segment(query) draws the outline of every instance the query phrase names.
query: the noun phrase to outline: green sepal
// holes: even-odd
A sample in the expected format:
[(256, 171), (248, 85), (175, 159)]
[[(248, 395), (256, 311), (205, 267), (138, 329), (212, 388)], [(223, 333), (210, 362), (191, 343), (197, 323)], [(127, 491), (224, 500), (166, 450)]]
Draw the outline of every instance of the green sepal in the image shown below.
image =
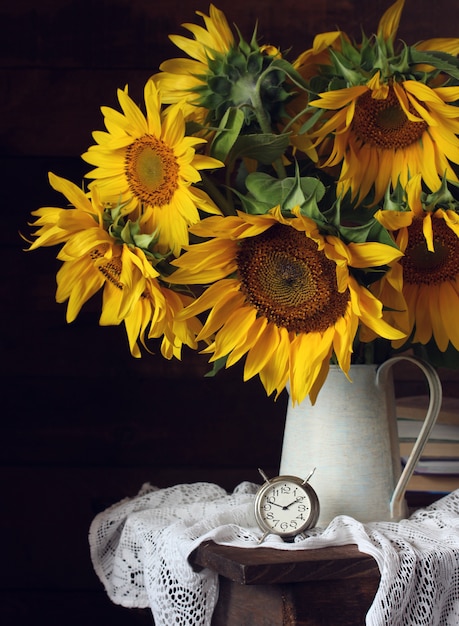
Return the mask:
[(205, 374), (204, 373), (204, 377), (213, 377), (222, 369), (226, 366), (227, 358), (228, 360), (228, 355), (223, 357), (222, 357), (213, 362), (211, 370)]
[(337, 74), (345, 79), (347, 86), (357, 86), (366, 83), (368, 79), (368, 76), (362, 72), (361, 68), (358, 69), (361, 71), (354, 71), (350, 66), (350, 64), (345, 57), (336, 50), (329, 48), (329, 52)]
[(134, 247), (141, 249), (149, 259), (153, 266), (162, 261), (168, 256), (155, 251), (155, 246), (158, 240), (158, 234), (155, 230), (153, 233), (142, 233), (138, 220), (134, 222), (128, 220), (120, 233), (122, 241), (128, 245)]
[(279, 70), (290, 79), (290, 81), (300, 88), (305, 91), (309, 91), (308, 84), (289, 62), (282, 58), (276, 58), (271, 62), (270, 69), (274, 69)]
[(372, 211), (367, 207), (363, 205), (355, 206), (350, 200), (349, 193), (343, 198), (336, 198), (329, 208), (323, 211), (324, 216), (328, 222), (335, 230), (337, 235), (347, 243), (357, 243), (372, 242), (381, 243), (396, 248), (398, 248), (392, 236), (382, 224), (374, 218)]
[(347, 243), (355, 243), (376, 242), (398, 248), (394, 240), (386, 229), (375, 218), (371, 217), (367, 223), (359, 225), (353, 225), (349, 227), (345, 226), (340, 226), (340, 234)]
[(284, 207), (290, 209), (299, 205), (301, 213), (314, 219), (316, 212), (318, 218), (321, 214), (319, 210), (318, 203), (323, 197), (325, 193), (325, 188), (321, 181), (317, 178), (309, 177), (300, 177), (298, 176), (293, 179), (294, 183), (289, 193), (284, 200)]
[(363, 34), (363, 37), (361, 47), (358, 53), (360, 58), (357, 62), (356, 66), (360, 66), (365, 72), (371, 73), (376, 64), (375, 60), (377, 55), (375, 55), (375, 48), (372, 41)]
[(155, 231), (151, 233), (143, 233), (138, 220), (134, 221), (125, 218), (121, 213), (118, 206), (116, 208), (106, 212), (107, 221), (106, 221), (108, 233), (120, 244), (125, 244), (130, 247), (141, 249), (152, 264), (154, 266), (168, 258), (168, 254), (163, 254), (156, 251), (155, 247), (158, 241), (158, 233)]
[(457, 213), (459, 212), (459, 199), (456, 199), (451, 192), (449, 186), (456, 189), (456, 193), (459, 192), (459, 184), (453, 181), (449, 181), (443, 176), (441, 186), (437, 191), (430, 193), (422, 192), (421, 196), (421, 200), (424, 210), (429, 211), (429, 210), (434, 211), (440, 208), (447, 210), (451, 210)]
[(340, 56), (338, 51), (336, 51), (341, 63), (345, 63), (346, 60), (348, 69), (355, 68), (363, 68), (365, 65), (364, 58), (368, 67), (364, 68), (371, 71), (374, 60), (374, 47), (371, 41), (367, 38), (365, 34), (363, 33), (362, 45), (357, 48), (344, 37), (340, 36), (341, 49), (342, 53)]
[(231, 84), (229, 80), (228, 80), (226, 76), (213, 76), (208, 79), (208, 84), (212, 91), (222, 97), (226, 99), (230, 95), (231, 91)]
[(246, 65), (248, 73), (254, 76), (258, 75), (262, 72), (263, 68), (263, 58), (258, 49), (249, 54), (247, 58)]
[(391, 188), (389, 183), (385, 193), (382, 205), (383, 210), (388, 211), (410, 211), (407, 201), (406, 191), (402, 186), (398, 178), (395, 189), (391, 192)]
[(381, 67), (383, 76), (387, 78), (395, 75), (399, 75), (408, 78), (412, 78), (411, 57), (410, 50), (411, 50), (408, 46), (404, 46), (400, 54), (397, 58), (397, 60), (386, 61), (385, 65)]

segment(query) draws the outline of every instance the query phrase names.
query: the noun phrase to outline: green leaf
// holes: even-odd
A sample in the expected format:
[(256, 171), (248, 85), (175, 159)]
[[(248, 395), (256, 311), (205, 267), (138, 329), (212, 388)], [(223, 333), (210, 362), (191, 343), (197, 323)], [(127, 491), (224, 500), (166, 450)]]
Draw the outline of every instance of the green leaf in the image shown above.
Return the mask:
[(318, 202), (324, 197), (325, 193), (325, 187), (323, 183), (317, 178), (313, 177), (302, 177), (298, 180), (300, 180), (301, 187), (306, 198), (314, 198)]
[(244, 123), (244, 112), (239, 108), (232, 107), (227, 109), (221, 121), (211, 146), (211, 155), (216, 158), (224, 162), (235, 143), (239, 135)]
[(254, 199), (249, 196), (240, 196), (241, 203), (245, 211), (249, 214), (256, 215), (260, 215), (268, 213), (272, 209), (275, 204), (269, 203)]
[(256, 199), (249, 195), (241, 193), (235, 189), (232, 189), (233, 193), (238, 196), (239, 199), (245, 212), (249, 214), (254, 214), (258, 215), (267, 213), (272, 207), (277, 205), (271, 203)]
[(239, 135), (234, 144), (229, 157), (230, 161), (233, 162), (243, 157), (256, 159), (260, 163), (270, 165), (283, 155), (289, 144), (289, 134), (283, 134), (277, 135), (273, 134), (250, 134), (246, 135)]
[(424, 64), (431, 65), (437, 69), (448, 74), (454, 78), (459, 79), (459, 61), (453, 56), (445, 53), (434, 51), (424, 52), (410, 47), (410, 58), (412, 63), (417, 64)]
[(299, 134), (303, 134), (310, 130), (316, 123), (324, 113), (324, 110), (314, 107), (307, 107), (301, 114), (305, 113), (310, 111), (312, 114), (308, 117), (307, 121), (303, 124), (298, 132)]
[(325, 188), (321, 181), (315, 178), (294, 176), (282, 179), (278, 179), (261, 172), (256, 172), (249, 175), (246, 180), (247, 189), (258, 202), (263, 202), (272, 207), (280, 205), (282, 210), (291, 210), (296, 206), (300, 206), (302, 213), (314, 219), (317, 217), (323, 218), (318, 208), (317, 204), (324, 195)]
[(290, 189), (291, 188), (293, 179), (290, 178), (280, 179), (275, 178), (263, 172), (256, 172), (249, 175), (246, 180), (246, 186), (250, 193), (258, 200), (271, 203), (271, 207), (282, 205), (283, 199)]

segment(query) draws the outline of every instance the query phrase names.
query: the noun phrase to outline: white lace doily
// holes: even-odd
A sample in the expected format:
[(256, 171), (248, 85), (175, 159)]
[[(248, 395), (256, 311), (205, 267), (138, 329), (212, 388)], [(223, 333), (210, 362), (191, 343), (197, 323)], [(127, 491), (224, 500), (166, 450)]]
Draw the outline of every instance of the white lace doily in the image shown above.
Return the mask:
[[(217, 485), (209, 483), (196, 483), (160, 489), (145, 484), (136, 498), (124, 500), (96, 516), (91, 525), (89, 536), (92, 563), (112, 602), (128, 607), (151, 608), (156, 626), (209, 626), (218, 595), (218, 575), (210, 570), (194, 571), (188, 562), (189, 555), (202, 542), (210, 539), (220, 544), (256, 549), (261, 532), (256, 526), (252, 508), (257, 485), (245, 482), (240, 484), (231, 495)], [(316, 529), (297, 537), (294, 543), (286, 543), (271, 534), (262, 545), (285, 550), (356, 544), (360, 551), (372, 555), (377, 562), (381, 575), (380, 585), (365, 622), (370, 626), (459, 626), (459, 489), (400, 523), (381, 522), (362, 524), (348, 516), (338, 516), (324, 529)]]

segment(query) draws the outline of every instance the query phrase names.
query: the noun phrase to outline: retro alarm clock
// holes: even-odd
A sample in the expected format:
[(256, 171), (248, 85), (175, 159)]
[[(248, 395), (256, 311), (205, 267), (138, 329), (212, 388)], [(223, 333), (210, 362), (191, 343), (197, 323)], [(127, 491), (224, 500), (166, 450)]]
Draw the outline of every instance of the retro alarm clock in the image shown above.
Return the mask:
[(280, 475), (269, 479), (260, 467), (258, 470), (265, 481), (257, 491), (254, 503), (254, 511), (257, 524), (264, 533), (260, 541), (264, 540), (268, 534), (275, 534), (290, 542), (298, 534), (310, 528), (314, 527), (317, 522), (320, 511), (319, 499), (315, 491), (308, 482), (314, 473), (315, 469), (305, 478), (288, 475)]

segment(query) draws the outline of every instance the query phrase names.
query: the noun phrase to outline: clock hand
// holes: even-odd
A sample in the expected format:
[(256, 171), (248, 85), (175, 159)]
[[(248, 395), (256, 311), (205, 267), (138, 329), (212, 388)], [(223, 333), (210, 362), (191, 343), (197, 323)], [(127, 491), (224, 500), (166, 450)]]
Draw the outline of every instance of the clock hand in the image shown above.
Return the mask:
[(299, 501), (300, 501), (300, 498), (298, 498), (296, 499), (289, 504), (282, 507), (285, 511), (286, 510), (292, 506), (294, 504)]

